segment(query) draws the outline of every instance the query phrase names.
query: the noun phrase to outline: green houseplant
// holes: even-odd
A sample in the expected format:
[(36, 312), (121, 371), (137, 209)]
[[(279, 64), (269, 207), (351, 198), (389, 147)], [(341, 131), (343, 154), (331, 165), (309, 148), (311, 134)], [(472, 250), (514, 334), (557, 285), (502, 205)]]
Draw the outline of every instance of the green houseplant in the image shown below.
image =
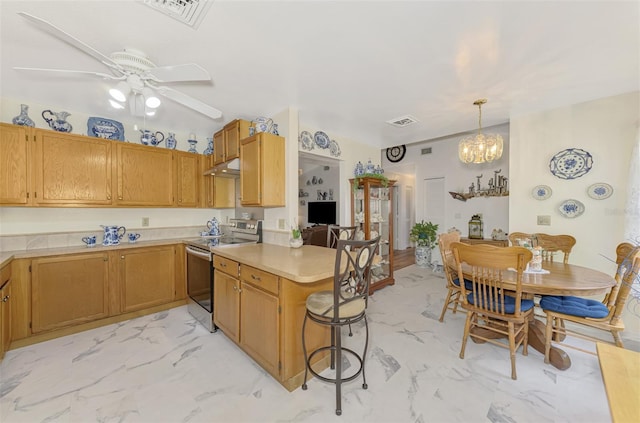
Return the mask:
[(415, 224), (410, 231), (410, 240), (416, 243), (416, 249), (415, 253), (416, 257), (416, 264), (420, 267), (427, 267), (431, 265), (431, 255), (432, 251), (437, 245), (437, 236), (438, 224), (434, 224), (430, 222), (425, 223), (423, 219), (421, 222)]

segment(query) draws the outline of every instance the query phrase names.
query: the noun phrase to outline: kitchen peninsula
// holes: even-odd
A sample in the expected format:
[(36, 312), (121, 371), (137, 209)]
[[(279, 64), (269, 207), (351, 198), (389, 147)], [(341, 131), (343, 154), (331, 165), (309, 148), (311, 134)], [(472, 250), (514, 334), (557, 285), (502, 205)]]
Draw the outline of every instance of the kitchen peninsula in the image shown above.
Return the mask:
[[(286, 388), (291, 392), (303, 383), (305, 364), (301, 339), (307, 296), (314, 291), (332, 289), (335, 258), (335, 250), (323, 247), (307, 245), (297, 249), (267, 244), (213, 247), (215, 272), (214, 301), (214, 321), (221, 330)], [(307, 348), (311, 350), (329, 343), (330, 331), (310, 323), (306, 329)], [(318, 371), (327, 367), (329, 355), (325, 355), (312, 365)]]

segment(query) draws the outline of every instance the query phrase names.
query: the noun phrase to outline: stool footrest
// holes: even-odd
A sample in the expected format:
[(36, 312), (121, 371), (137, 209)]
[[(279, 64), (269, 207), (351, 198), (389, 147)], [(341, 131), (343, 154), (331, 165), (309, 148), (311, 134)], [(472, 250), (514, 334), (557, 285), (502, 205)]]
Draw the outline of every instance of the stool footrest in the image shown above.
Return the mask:
[[(357, 359), (359, 363), (359, 367), (356, 373), (350, 376), (346, 377), (341, 377), (341, 382), (348, 382), (355, 379), (362, 373), (363, 369), (363, 361), (361, 357), (354, 351), (348, 348), (342, 347), (341, 351), (349, 353)], [(334, 378), (330, 378), (323, 376), (319, 374), (308, 364), (308, 371), (317, 378), (323, 381), (336, 384), (337, 380)], [(325, 346), (317, 349), (310, 354), (307, 362), (311, 363), (312, 359), (316, 354), (324, 351), (331, 350), (335, 351), (338, 349), (334, 346)]]

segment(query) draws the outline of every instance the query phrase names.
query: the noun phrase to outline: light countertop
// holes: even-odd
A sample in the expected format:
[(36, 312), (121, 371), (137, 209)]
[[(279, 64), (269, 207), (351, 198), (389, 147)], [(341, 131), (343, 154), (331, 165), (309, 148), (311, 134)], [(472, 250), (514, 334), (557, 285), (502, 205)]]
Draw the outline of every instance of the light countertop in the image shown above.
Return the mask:
[(211, 251), (216, 254), (282, 277), (301, 283), (310, 283), (333, 277), (336, 254), (336, 250), (312, 245), (304, 245), (299, 248), (293, 248), (269, 244), (256, 244), (244, 245), (240, 244), (221, 247), (212, 247)]

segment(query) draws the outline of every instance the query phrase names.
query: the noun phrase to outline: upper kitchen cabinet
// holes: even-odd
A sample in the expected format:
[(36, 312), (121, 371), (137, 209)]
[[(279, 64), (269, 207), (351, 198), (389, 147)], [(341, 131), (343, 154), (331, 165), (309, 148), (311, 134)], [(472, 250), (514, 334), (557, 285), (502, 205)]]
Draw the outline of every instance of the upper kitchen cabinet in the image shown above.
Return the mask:
[(123, 206), (139, 206), (152, 207), (165, 206), (170, 207), (174, 205), (174, 181), (173, 150), (154, 148), (126, 143), (116, 143), (117, 185), (117, 195), (116, 204)]
[(26, 205), (30, 200), (31, 194), (29, 166), (28, 158), (30, 145), (28, 137), (32, 130), (23, 126), (18, 126), (0, 123), (0, 204), (5, 205)]
[[(235, 190), (236, 178), (222, 177), (210, 175), (204, 175), (201, 180), (201, 207), (210, 208), (235, 208), (236, 188)], [(214, 166), (214, 155), (206, 155), (201, 157), (201, 174), (204, 174), (204, 172)]]
[(35, 129), (35, 147), (32, 164), (35, 187), (32, 200), (34, 204), (43, 205), (83, 205), (92, 206), (112, 204), (112, 150), (113, 142), (108, 140), (46, 130)]
[(262, 132), (240, 141), (240, 156), (241, 168), (240, 172), (241, 202), (243, 206), (278, 207), (285, 207), (285, 139), (279, 136), (268, 133)]
[(249, 136), (249, 128), (252, 124), (248, 121), (240, 119), (236, 119), (226, 124), (222, 130), (215, 133), (214, 136), (214, 150), (215, 164), (219, 164), (239, 157), (240, 140), (241, 140)]
[[(189, 152), (174, 151), (177, 168), (177, 206), (182, 207), (190, 207), (194, 208), (199, 206), (200, 202), (200, 184), (203, 178), (200, 168), (200, 156)], [(205, 158), (209, 156), (201, 156)]]

